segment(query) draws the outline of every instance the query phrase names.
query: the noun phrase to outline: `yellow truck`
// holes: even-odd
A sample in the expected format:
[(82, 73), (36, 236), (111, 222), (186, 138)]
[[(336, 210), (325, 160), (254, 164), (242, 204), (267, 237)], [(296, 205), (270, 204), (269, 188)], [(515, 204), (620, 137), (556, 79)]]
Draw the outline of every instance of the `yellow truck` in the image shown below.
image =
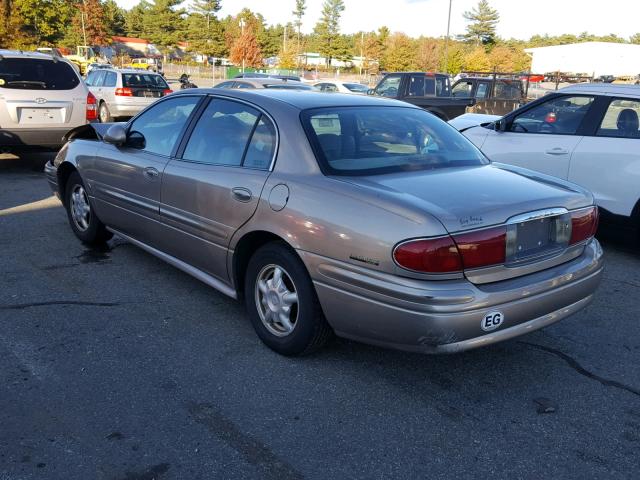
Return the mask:
[(162, 61), (158, 58), (152, 57), (144, 57), (140, 58), (136, 58), (132, 59), (130, 63), (123, 67), (129, 68), (145, 70), (152, 71), (158, 73), (163, 73)]
[(92, 47), (84, 45), (76, 46), (76, 54), (64, 55), (64, 57), (73, 63), (78, 67), (80, 72), (83, 76), (86, 74), (88, 65), (92, 63), (97, 63), (97, 57), (96, 53)]

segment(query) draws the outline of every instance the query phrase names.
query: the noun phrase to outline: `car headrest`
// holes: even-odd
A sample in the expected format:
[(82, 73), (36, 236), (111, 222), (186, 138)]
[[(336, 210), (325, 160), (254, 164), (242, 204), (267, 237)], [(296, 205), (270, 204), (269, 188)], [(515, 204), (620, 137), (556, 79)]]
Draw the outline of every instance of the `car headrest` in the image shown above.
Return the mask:
[(623, 110), (618, 114), (617, 123), (617, 129), (628, 134), (629, 133), (634, 133), (638, 132), (640, 124), (638, 115), (636, 111), (632, 109), (628, 108)]

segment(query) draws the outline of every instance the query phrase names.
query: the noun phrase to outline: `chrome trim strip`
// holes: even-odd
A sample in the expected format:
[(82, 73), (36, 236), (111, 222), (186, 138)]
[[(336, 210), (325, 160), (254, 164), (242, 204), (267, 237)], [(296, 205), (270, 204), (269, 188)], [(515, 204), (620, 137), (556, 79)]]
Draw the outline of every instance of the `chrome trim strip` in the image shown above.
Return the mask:
[(557, 216), (565, 214), (569, 212), (566, 208), (549, 208), (547, 209), (539, 210), (530, 212), (523, 214), (518, 215), (511, 217), (507, 220), (506, 224), (510, 224), (521, 223), (525, 222), (549, 217), (553, 216)]
[(110, 227), (106, 227), (109, 231), (123, 238), (142, 249), (199, 280), (222, 293), (234, 299), (238, 298), (236, 290), (214, 277), (178, 259), (137, 240)]

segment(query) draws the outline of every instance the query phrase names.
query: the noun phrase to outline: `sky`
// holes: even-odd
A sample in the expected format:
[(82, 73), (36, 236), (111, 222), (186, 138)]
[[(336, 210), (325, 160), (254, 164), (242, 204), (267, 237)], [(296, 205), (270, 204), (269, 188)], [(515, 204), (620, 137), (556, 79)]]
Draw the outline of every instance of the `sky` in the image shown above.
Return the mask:
[[(600, 35), (613, 33), (626, 38), (640, 31), (640, 0), (537, 0), (533, 1), (517, 0), (489, 0), (489, 4), (500, 12), (500, 21), (497, 28), (498, 35), (504, 38), (527, 39), (536, 34), (556, 35), (565, 33), (578, 34), (584, 31)], [(449, 0), (344, 0), (345, 8), (341, 20), (342, 33), (376, 30), (384, 24), (393, 32), (400, 31), (412, 36), (442, 36), (446, 34)], [(269, 24), (284, 23), (291, 21), (296, 0), (222, 0), (222, 8), (219, 13), (219, 17), (236, 14), (245, 7), (262, 14)], [(478, 0), (452, 0), (451, 35), (464, 33), (466, 23), (461, 14), (478, 4)], [(307, 10), (303, 19), (302, 31), (311, 32), (320, 15), (323, 0), (307, 0)], [(131, 8), (140, 0), (116, 0), (123, 8)], [(183, 4), (188, 7), (188, 0)]]

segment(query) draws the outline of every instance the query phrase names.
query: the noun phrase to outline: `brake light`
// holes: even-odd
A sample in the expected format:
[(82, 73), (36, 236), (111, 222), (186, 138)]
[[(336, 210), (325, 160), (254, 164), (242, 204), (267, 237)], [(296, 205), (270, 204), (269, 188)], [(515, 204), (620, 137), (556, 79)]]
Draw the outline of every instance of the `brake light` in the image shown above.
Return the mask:
[(462, 258), (462, 263), (465, 269), (476, 268), (505, 263), (506, 253), (506, 227), (495, 227), (497, 228), (486, 229), (468, 233), (458, 234), (453, 237)]
[(457, 248), (453, 240), (450, 236), (431, 239), (424, 239), (405, 242), (396, 247), (393, 254), (394, 258), (398, 265), (404, 268), (420, 272), (433, 273), (442, 273), (453, 272), (462, 270), (462, 262)]
[(116, 96), (122, 96), (131, 97), (133, 96), (133, 92), (131, 88), (127, 87), (124, 87), (120, 88), (116, 88), (115, 93)]
[(86, 109), (86, 120), (91, 121), (97, 119), (97, 101), (95, 96), (90, 92), (87, 94)]
[(571, 236), (569, 244), (572, 245), (586, 240), (594, 236), (597, 230), (599, 218), (597, 207), (592, 207), (590, 208), (571, 213), (571, 219), (572, 227)]
[(163, 92), (163, 96), (169, 95), (169, 94), (173, 93), (173, 90), (169, 89), (164, 89)]

